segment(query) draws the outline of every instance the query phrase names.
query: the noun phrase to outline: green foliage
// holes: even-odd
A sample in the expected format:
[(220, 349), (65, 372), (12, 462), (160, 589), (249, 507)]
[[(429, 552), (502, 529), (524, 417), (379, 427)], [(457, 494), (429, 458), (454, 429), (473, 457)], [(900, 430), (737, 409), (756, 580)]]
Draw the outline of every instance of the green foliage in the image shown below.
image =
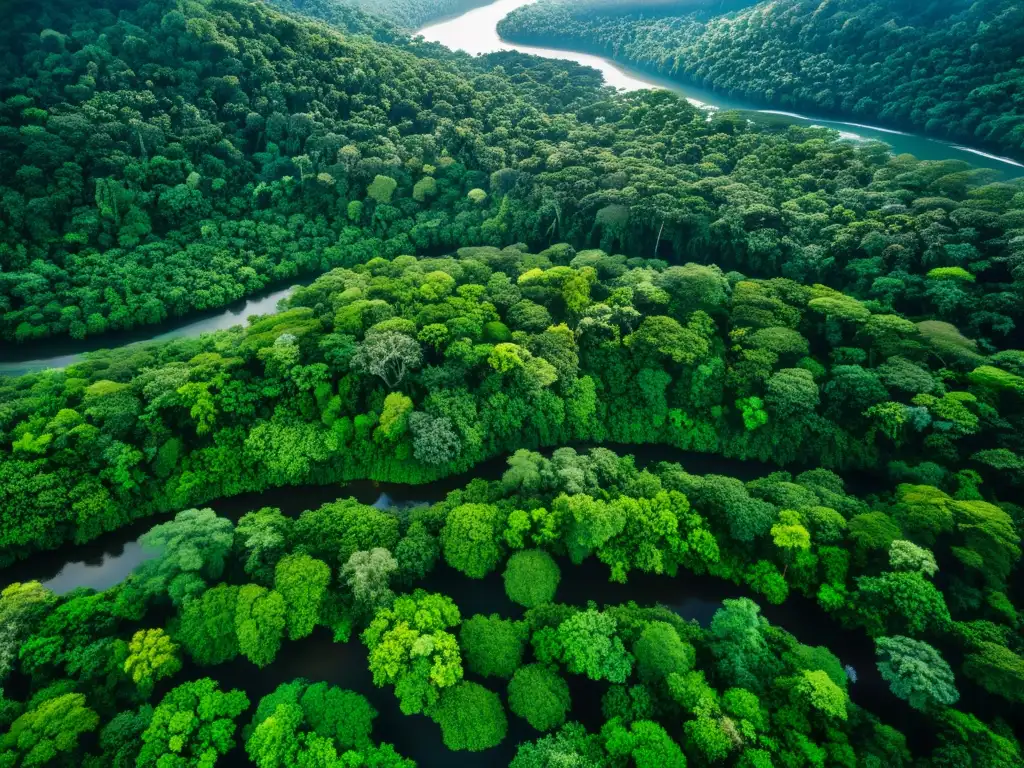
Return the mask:
[(160, 628), (139, 630), (133, 636), (129, 644), (129, 655), (124, 664), (124, 670), (144, 694), (148, 695), (158, 680), (175, 675), (181, 668), (181, 662), (178, 656), (178, 647), (164, 631)]
[(671, 674), (683, 675), (692, 668), (695, 658), (694, 648), (688, 643), (682, 640), (671, 625), (661, 622), (652, 622), (644, 628), (633, 647), (633, 653), (636, 659), (636, 673), (645, 684), (653, 685), (663, 682)]
[(237, 635), (240, 653), (261, 668), (273, 662), (279, 649), (286, 625), (287, 608), (284, 597), (279, 592), (270, 590), (260, 586), (251, 584), (239, 588), (237, 607), (235, 617), (235, 630)]
[(620, 637), (616, 635), (617, 621), (611, 616), (591, 608), (573, 615), (560, 624), (557, 629), (560, 658), (571, 673), (585, 675), (593, 680), (607, 680), (614, 683), (624, 683), (632, 669), (633, 659), (626, 650)]
[(379, 610), (360, 637), (369, 650), (369, 665), (375, 686), (393, 685), (402, 710), (406, 714), (424, 712), (436, 705), (441, 693), (463, 678), (462, 660), (457, 639), (445, 630), (460, 624), (461, 616), (455, 604), (446, 596), (429, 594), (419, 588), (413, 594), (398, 597), (392, 607)]
[(330, 578), (330, 568), (321, 561), (303, 554), (296, 554), (283, 557), (277, 565), (275, 573), (275, 589), (283, 598), (286, 609), (286, 622), (290, 639), (295, 640), (309, 635), (320, 619), (321, 606)]
[(498, 508), (485, 504), (465, 504), (454, 509), (449, 514), (441, 539), (444, 556), (449, 565), (472, 578), (482, 578), (498, 566), (502, 554), (500, 534), (504, 519)]
[(1021, 684), (1024, 680), (1024, 659), (1008, 648), (991, 642), (981, 642), (973, 653), (968, 654), (964, 662), (964, 673), (991, 693), (1003, 696), (1011, 701), (1024, 701), (1024, 689)]
[(87, 698), (80, 693), (67, 693), (44, 701), (15, 719), (7, 733), (0, 737), (0, 759), (5, 765), (29, 767), (51, 764), (65, 757), (76, 749), (80, 736), (96, 729), (100, 721), (98, 714), (87, 706)]
[(939, 653), (927, 643), (900, 636), (876, 638), (876, 654), (879, 658), (878, 666), (883, 678), (889, 682), (890, 688), (895, 695), (909, 702), (915, 709), (926, 710), (931, 708), (952, 706), (960, 697), (955, 687), (953, 672)]
[[(362, 695), (322, 683), (310, 684), (302, 678), (283, 684), (260, 700), (251, 725), (246, 729), (246, 750), (253, 762), (262, 768), (274, 766), (303, 766), (319, 760), (331, 761), (352, 750), (360, 750), (364, 760), (374, 755), (376, 750), (369, 738), (377, 712)], [(385, 760), (395, 756), (385, 752), (381, 757)]]
[(565, 721), (566, 714), (570, 708), (571, 702), (568, 684), (554, 668), (543, 664), (535, 663), (520, 667), (516, 670), (508, 687), (508, 700), (510, 710), (516, 715), (525, 719), (534, 728), (540, 731), (550, 731), (561, 726)]
[(527, 608), (533, 608), (553, 600), (561, 577), (560, 569), (551, 556), (542, 550), (532, 549), (514, 553), (508, 560), (503, 576), (506, 594), (510, 600)]
[(431, 710), (431, 716), (441, 728), (444, 745), (452, 750), (482, 751), (496, 746), (504, 739), (507, 732), (507, 719), (500, 699), (495, 693), (473, 682), (462, 681), (444, 691), (436, 705)]
[(239, 612), (239, 587), (222, 583), (185, 604), (181, 619), (177, 637), (187, 651), (197, 663), (204, 666), (220, 664), (234, 659), (239, 653), (239, 637), (236, 633), (236, 616)]
[(492, 677), (510, 678), (521, 664), (528, 632), (525, 623), (502, 619), (495, 614), (490, 616), (476, 615), (462, 622), (459, 633), (459, 642), (467, 668), (470, 672), (485, 677)]
[(848, 716), (847, 709), (847, 697), (846, 692), (830, 679), (826, 672), (819, 670), (804, 670), (794, 686), (794, 694), (804, 704), (830, 718), (846, 720)]
[(389, 586), (391, 575), (399, 568), (398, 563), (388, 550), (378, 547), (369, 551), (356, 552), (351, 555), (339, 572), (339, 580), (345, 582), (351, 592), (356, 609), (361, 613), (372, 615), (379, 609), (389, 607), (395, 598)]
[(168, 692), (154, 709), (151, 721), (141, 736), (143, 746), (137, 760), (138, 768), (163, 768), (167, 766), (190, 768), (213, 764), (219, 756), (227, 754), (234, 746), (235, 719), (250, 706), (245, 693), (237, 690), (222, 693), (214, 681), (207, 677), (196, 681), (180, 685)]

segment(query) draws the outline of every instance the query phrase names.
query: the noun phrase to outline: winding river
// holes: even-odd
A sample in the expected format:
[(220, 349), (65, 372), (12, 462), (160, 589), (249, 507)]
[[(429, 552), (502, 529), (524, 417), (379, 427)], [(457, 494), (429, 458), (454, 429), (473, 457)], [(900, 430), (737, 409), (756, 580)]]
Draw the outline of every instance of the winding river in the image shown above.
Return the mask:
[(663, 88), (680, 94), (695, 105), (750, 112), (752, 118), (804, 125), (821, 125), (836, 128), (843, 137), (856, 141), (878, 140), (889, 144), (895, 154), (908, 153), (925, 160), (956, 159), (1011, 175), (1018, 175), (1024, 164), (985, 152), (914, 134), (850, 122), (823, 119), (791, 113), (764, 109), (756, 103), (732, 99), (720, 93), (695, 85), (679, 83), (599, 56), (567, 50), (538, 47), (509, 42), (500, 38), (496, 28), (498, 22), (515, 9), (532, 4), (537, 0), (499, 0), (492, 4), (471, 10), (457, 17), (424, 27), (417, 32), (426, 40), (440, 43), (454, 50), (462, 50), (471, 54), (483, 54), (503, 50), (512, 50), (544, 57), (573, 61), (599, 70), (608, 85), (627, 91), (649, 88)]
[[(150, 341), (158, 341), (197, 336), (201, 334), (245, 324), (248, 316), (276, 313), (278, 303), (294, 291), (293, 287), (269, 290), (236, 302), (224, 309), (200, 314), (199, 318), (171, 320), (154, 326), (147, 326), (129, 331), (111, 333), (84, 341), (62, 340), (45, 341), (17, 348), (15, 353), (6, 355), (0, 363), (0, 375), (17, 376), (52, 368), (63, 368), (83, 360), (86, 352)], [(298, 284), (308, 284), (312, 279), (308, 279)]]
[[(591, 557), (578, 567), (561, 559), (562, 579), (555, 598), (560, 602), (580, 606), (595, 598), (604, 606), (636, 601), (640, 605), (659, 605), (706, 627), (725, 599), (745, 596), (755, 598), (768, 621), (789, 631), (802, 643), (826, 646), (857, 674), (848, 685), (853, 700), (907, 733), (913, 743), (931, 740), (918, 715), (893, 696), (875, 668), (872, 642), (862, 631), (843, 629), (812, 601), (794, 592), (781, 606), (769, 605), (747, 589), (719, 579), (682, 572), (674, 578), (634, 572), (626, 584), (608, 582), (608, 568)], [(262, 671), (242, 657), (215, 667), (199, 667), (187, 658), (182, 673), (158, 686), (154, 701), (175, 685), (210, 675), (224, 687), (244, 689), (253, 705), (281, 684), (300, 677), (327, 682), (363, 693), (380, 713), (373, 732), (376, 739), (389, 742), (424, 768), (471, 768), (509, 764), (518, 743), (539, 737), (522, 719), (509, 717), (509, 734), (500, 746), (480, 753), (452, 753), (443, 746), (438, 727), (423, 716), (403, 716), (391, 690), (373, 687), (364, 646), (355, 638), (339, 644), (324, 627), (299, 642), (286, 642), (276, 660)], [(39, 554), (0, 571), (0, 585), (37, 578), (60, 595), (80, 587), (104, 589), (119, 583), (155, 552), (145, 550), (138, 538), (161, 519), (151, 518), (106, 535), (92, 543)], [(507, 467), (506, 456), (482, 463), (468, 473), (420, 486), (364, 482), (340, 485), (279, 488), (217, 500), (205, 505), (234, 521), (250, 510), (273, 505), (289, 516), (347, 495), (382, 509), (398, 510), (442, 500), (449, 491), (466, 485), (472, 478), (497, 479)], [(417, 587), (451, 596), (465, 617), (480, 613), (519, 618), (524, 610), (507, 599), (499, 572), (480, 580), (469, 580), (442, 563)], [(667, 447), (610, 445), (618, 454), (633, 454), (639, 467), (659, 461), (675, 461), (696, 474), (721, 473), (748, 480), (764, 476), (777, 468), (771, 465), (685, 452)], [(603, 723), (600, 701), (604, 686), (571, 675), (572, 717), (595, 731)], [(247, 765), (243, 750), (238, 746), (222, 761), (226, 766)], [(504, 681), (479, 680), (504, 696)]]
[[(600, 70), (607, 84), (626, 91), (648, 88), (662, 88), (678, 93), (695, 105), (749, 112), (752, 119), (771, 121), (776, 124), (823, 125), (836, 128), (844, 138), (856, 141), (878, 140), (889, 144), (895, 154), (909, 153), (926, 160), (958, 159), (1011, 176), (1019, 174), (1024, 164), (981, 151), (918, 135), (855, 123), (823, 119), (765, 109), (755, 104), (730, 99), (722, 94), (694, 85), (686, 85), (587, 53), (515, 44), (501, 39), (496, 28), (499, 21), (512, 11), (537, 0), (499, 0), (491, 4), (473, 9), (456, 17), (424, 27), (416, 33), (425, 39), (475, 55), (504, 50), (511, 50), (556, 59), (569, 60)], [(18, 348), (8, 344), (0, 362), (0, 375), (16, 376), (51, 368), (62, 368), (81, 360), (86, 352), (136, 343), (194, 336), (243, 324), (248, 316), (275, 312), (279, 301), (291, 292), (291, 288), (279, 288), (238, 302), (225, 310), (209, 313), (197, 320), (180, 319), (121, 333), (109, 334), (85, 341), (65, 340), (46, 341)]]

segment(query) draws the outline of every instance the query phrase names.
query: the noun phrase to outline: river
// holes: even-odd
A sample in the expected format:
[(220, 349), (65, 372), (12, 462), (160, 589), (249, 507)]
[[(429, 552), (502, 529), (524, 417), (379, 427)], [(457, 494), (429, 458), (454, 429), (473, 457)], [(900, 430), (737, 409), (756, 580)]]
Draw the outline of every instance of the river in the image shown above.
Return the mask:
[[(537, 0), (500, 0), (489, 5), (475, 8), (456, 17), (426, 26), (416, 33), (425, 39), (475, 55), (504, 50), (512, 50), (544, 57), (572, 61), (600, 70), (607, 84), (625, 91), (652, 88), (666, 89), (680, 94), (695, 105), (749, 112), (754, 119), (802, 125), (823, 125), (836, 128), (844, 138), (857, 141), (878, 140), (889, 144), (895, 154), (909, 153), (926, 160), (958, 159), (1005, 174), (1015, 174), (1024, 164), (981, 151), (918, 135), (850, 122), (823, 119), (765, 109), (756, 104), (730, 99), (717, 92), (694, 85), (685, 85), (591, 54), (511, 43), (500, 38), (495, 26), (510, 12)], [(81, 341), (66, 339), (27, 345), (14, 353), (6, 353), (0, 364), (0, 375), (16, 376), (51, 368), (63, 368), (83, 359), (85, 352), (136, 343), (194, 336), (243, 324), (248, 316), (275, 312), (279, 301), (290, 293), (292, 288), (274, 290), (240, 301), (226, 309), (195, 320), (179, 320)]]
[[(824, 645), (857, 674), (848, 687), (852, 699), (908, 735), (912, 746), (928, 748), (933, 737), (919, 715), (893, 696), (875, 668), (873, 642), (860, 630), (846, 630), (809, 599), (793, 591), (783, 605), (773, 606), (744, 587), (718, 579), (681, 572), (673, 578), (634, 571), (626, 584), (608, 582), (608, 568), (592, 557), (576, 567), (563, 558), (556, 601), (581, 606), (594, 599), (603, 606), (635, 601), (641, 606), (660, 605), (706, 628), (724, 599), (746, 596), (761, 604), (764, 617), (808, 645)], [(380, 713), (374, 731), (374, 739), (393, 743), (401, 753), (416, 760), (420, 768), (465, 768), (508, 764), (518, 743), (539, 737), (525, 722), (510, 715), (508, 736), (500, 746), (477, 754), (449, 752), (442, 744), (438, 727), (423, 716), (402, 716), (392, 690), (374, 688), (367, 666), (366, 650), (356, 637), (345, 643), (334, 643), (330, 632), (320, 627), (313, 635), (298, 642), (285, 642), (275, 662), (261, 671), (243, 657), (212, 668), (201, 668), (186, 658), (182, 673), (158, 686), (154, 700), (182, 682), (211, 676), (225, 688), (245, 689), (253, 706), (280, 684), (300, 677), (342, 686), (365, 694)], [(37, 554), (0, 571), (0, 585), (35, 579), (60, 595), (81, 587), (103, 590), (123, 581), (140, 563), (159, 554), (142, 547), (140, 535), (167, 517), (142, 520), (88, 543)], [(507, 455), (484, 462), (465, 474), (418, 486), (362, 481), (342, 485), (283, 487), (216, 500), (205, 505), (235, 522), (247, 512), (269, 505), (292, 517), (340, 497), (350, 497), (382, 509), (396, 510), (442, 501), (449, 491), (466, 486), (472, 478), (498, 479), (507, 467)], [(469, 580), (442, 563), (418, 587), (451, 596), (465, 617), (480, 613), (519, 618), (523, 609), (507, 600), (499, 572), (480, 580)], [(634, 454), (638, 468), (660, 461), (673, 461), (695, 474), (719, 473), (750, 481), (778, 469), (773, 465), (681, 451), (670, 447), (609, 445), (617, 454)], [(605, 686), (571, 675), (572, 717), (596, 731), (601, 725), (600, 698)], [(960, 681), (966, 711), (989, 711), (994, 703), (974, 686)], [(222, 760), (225, 766), (248, 764), (240, 745)], [(504, 697), (504, 681), (478, 680)], [(851, 491), (864, 480), (853, 478), (846, 484)]]
[[(154, 700), (183, 682), (209, 676), (217, 680), (223, 689), (244, 689), (253, 705), (279, 685), (299, 677), (326, 682), (363, 693), (380, 713), (374, 729), (374, 739), (393, 743), (401, 754), (415, 759), (420, 768), (473, 768), (509, 764), (518, 743), (541, 736), (519, 718), (509, 715), (509, 734), (500, 746), (480, 753), (450, 752), (442, 744), (439, 728), (424, 716), (403, 716), (391, 690), (373, 687), (365, 648), (357, 638), (335, 644), (329, 631), (319, 627), (313, 635), (297, 642), (285, 642), (275, 662), (260, 671), (244, 657), (207, 669), (186, 659), (182, 672), (158, 686)], [(843, 630), (811, 601), (795, 593), (781, 606), (770, 606), (746, 589), (718, 579), (683, 572), (674, 578), (634, 572), (626, 584), (608, 582), (608, 568), (592, 557), (577, 567), (561, 557), (562, 577), (555, 600), (583, 607), (594, 598), (602, 605), (616, 605), (634, 601), (641, 606), (660, 605), (706, 628), (724, 599), (746, 596), (756, 599), (769, 621), (790, 631), (803, 643), (828, 646), (844, 664), (856, 669), (859, 680), (849, 685), (852, 698), (895, 726), (912, 713), (890, 693), (874, 667), (872, 642), (861, 632)], [(81, 587), (103, 590), (123, 581), (138, 565), (159, 553), (143, 548), (140, 536), (163, 519), (150, 518), (110, 533), (89, 544), (40, 553), (0, 571), (0, 585), (35, 579), (60, 595)], [(235, 522), (248, 511), (271, 505), (291, 517), (337, 498), (349, 496), (382, 509), (396, 510), (442, 501), (449, 491), (465, 486), (472, 478), (498, 479), (507, 467), (507, 455), (482, 463), (469, 472), (419, 486), (362, 481), (342, 485), (287, 487), (216, 500), (205, 505)], [(500, 572), (479, 580), (470, 580), (441, 562), (417, 587), (451, 596), (465, 618), (480, 613), (519, 619), (524, 611), (506, 597)], [(610, 445), (620, 455), (633, 454), (640, 468), (658, 461), (675, 461), (696, 474), (721, 473), (749, 481), (778, 469), (772, 465), (681, 451), (669, 447)], [(599, 701), (606, 686), (571, 675), (572, 717), (596, 732), (603, 722)], [(227, 766), (248, 764), (240, 745), (221, 761)], [(505, 697), (505, 682), (491, 679), (478, 681)]]
[(504, 50), (512, 50), (544, 57), (573, 61), (599, 70), (608, 85), (627, 91), (649, 88), (667, 89), (683, 96), (694, 105), (750, 112), (752, 118), (803, 125), (820, 125), (836, 128), (844, 138), (857, 141), (877, 140), (889, 144), (895, 154), (912, 154), (923, 160), (960, 160), (1005, 174), (1017, 175), (1024, 164), (974, 149), (931, 138), (886, 128), (765, 109), (759, 104), (733, 99), (712, 90), (668, 79), (598, 56), (574, 51), (524, 45), (503, 40), (496, 30), (497, 23), (515, 9), (532, 4), (537, 0), (500, 0), (492, 4), (471, 10), (457, 17), (426, 26), (417, 32), (425, 39), (472, 54), (481, 54)]
[[(186, 318), (166, 321), (155, 326), (146, 326), (128, 331), (110, 333), (82, 341), (67, 339), (31, 343), (17, 349), (17, 353), (4, 356), (0, 364), (0, 375), (17, 376), (52, 368), (63, 368), (83, 360), (87, 352), (145, 342), (197, 336), (201, 334), (245, 324), (248, 316), (275, 313), (279, 302), (291, 294), (295, 286), (285, 288), (276, 288), (236, 302), (224, 309), (206, 313), (193, 314)], [(296, 284), (308, 284), (312, 279), (307, 279)]]
[[(508, 455), (503, 455), (484, 461), (465, 473), (420, 485), (363, 481), (329, 485), (284, 486), (217, 499), (197, 506), (211, 508), (219, 515), (235, 521), (248, 512), (265, 507), (275, 507), (291, 518), (336, 499), (351, 497), (362, 503), (386, 510), (440, 502), (450, 491), (463, 487), (475, 478), (498, 480), (507, 468)], [(141, 563), (157, 554), (142, 547), (140, 538), (153, 526), (172, 517), (144, 518), (83, 544), (69, 543), (55, 549), (35, 553), (0, 570), (0, 589), (14, 582), (38, 581), (59, 595), (80, 587), (102, 590), (121, 582)], [(780, 469), (773, 465), (684, 451), (666, 446), (604, 444), (607, 448), (622, 456), (633, 455), (639, 468), (661, 461), (679, 462), (694, 474), (725, 474), (747, 482)], [(572, 446), (582, 453), (592, 446), (578, 444)], [(855, 480), (847, 486), (854, 491)]]

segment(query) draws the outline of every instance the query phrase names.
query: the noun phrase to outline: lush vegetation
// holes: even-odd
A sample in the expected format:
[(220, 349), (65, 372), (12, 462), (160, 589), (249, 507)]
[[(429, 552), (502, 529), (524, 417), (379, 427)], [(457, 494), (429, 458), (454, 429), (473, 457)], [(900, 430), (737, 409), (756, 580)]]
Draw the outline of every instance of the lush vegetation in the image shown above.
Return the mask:
[(503, 52), (475, 60), (395, 35), (393, 28), (350, 10), (349, 35), (239, 0), (188, 3), (160, 0), (120, 9), (115, 0), (97, 0), (92, 14), (75, 4), (47, 3), (47, 17), (18, 12), (0, 33), (5, 50), (0, 133), (0, 334), (23, 342), (58, 333), (78, 338), (219, 306), (295, 276), (402, 254), (435, 254), (467, 245), (524, 242), (538, 251), (553, 242), (705, 263), (766, 277), (782, 274), (806, 283), (820, 282), (911, 316), (949, 321), (996, 346), (1005, 346), (1021, 314), (1023, 198), (1013, 184), (986, 184), (986, 174), (961, 163), (923, 163), (889, 156), (881, 144), (855, 148), (816, 128), (779, 134), (728, 113), (712, 119), (663, 92), (608, 98), (593, 70)]
[(268, 0), (272, 6), (311, 17), (351, 31), (366, 32), (365, 28), (352, 29), (354, 23), (361, 27), (376, 26), (375, 19), (384, 19), (405, 30), (415, 30), (431, 22), (450, 16), (458, 15), (475, 7), (487, 4), (488, 0)]
[(1014, 0), (947, 0), (921, 3), (904, 0), (832, 0), (770, 0), (724, 15), (714, 2), (696, 12), (692, 2), (654, 4), (543, 0), (513, 12), (498, 25), (506, 39), (600, 53), (668, 76), (691, 81), (780, 109), (807, 110), (819, 115), (835, 115), (919, 131), (1024, 158), (1024, 110), (1018, 96), (1024, 84), (1024, 8)]
[[(409, 768), (465, 750), (516, 768), (728, 766), (732, 768), (998, 768), (1020, 764), (1024, 661), (1019, 604), (1024, 462), (1024, 187), (955, 162), (921, 162), (817, 128), (777, 130), (734, 113), (704, 113), (667, 92), (611, 93), (588, 68), (506, 52), (470, 59), (402, 31), (470, 3), (201, 0), (16, 1), (0, 37), (0, 334), (8, 343), (93, 335), (220, 305), (301, 273), (320, 275), (275, 313), (214, 334), (98, 352), (67, 368), (0, 380), (0, 565), (163, 516), (141, 541), (153, 556), (113, 589), (56, 594), (30, 580), (0, 592), (0, 767), (195, 768), (247, 761), (259, 768)], [(806, 3), (762, 5), (705, 24), (678, 12), (722, 13), (742, 3), (658, 2), (654, 19), (607, 1), (572, 16), (546, 2), (509, 23), (556, 23), (586, 36), (614, 30), (615, 55), (663, 67), (688, 37), (760, 47), (767, 79), (781, 66), (794, 76), (789, 98), (807, 98), (797, 75), (820, 72), (863, 102), (881, 70), (869, 58), (903, 28), (878, 24), (880, 5), (825, 4), (808, 24), (748, 24), (769, 14), (802, 19)], [(877, 81), (921, 113), (998, 144), (1017, 130), (1011, 75), (992, 69), (1015, 32), (1008, 16), (987, 27), (939, 23), (939, 5), (899, 4), (905, 19), (934, 25), (932, 66), (912, 40), (902, 52), (914, 70)], [(500, 480), (472, 479), (434, 505), (380, 509), (345, 497), (293, 517), (258, 502), (236, 522), (203, 506), (216, 499), (275, 488), (363, 480), (422, 483), (462, 474), (500, 456), (508, 463)], [(692, 474), (673, 462), (640, 467), (600, 444), (650, 444), (761, 463), (757, 479)], [(732, 595), (704, 627), (660, 606), (639, 584), (720, 584)], [(786, 43), (800, 67), (772, 53), (783, 28), (802, 40), (828, 37), (836, 64)], [(814, 640), (826, 626), (875, 659), (856, 671)], [(964, 23), (991, 18), (1009, 5), (996, 1), (946, 9)], [(759, 608), (800, 610), (797, 637), (765, 620)], [(623, 600), (599, 605), (595, 566)], [(960, 80), (949, 74), (966, 42), (978, 42)], [(955, 106), (934, 103), (935, 72)], [(313, 648), (315, 675), (294, 672)], [(981, 78), (1007, 86), (979, 96)], [(732, 46), (729, 72), (744, 70)]]
[[(221, 690), (217, 668), (241, 656), (261, 668), (322, 625), (334, 631), (334, 642), (364, 645), (374, 685), (392, 688), (403, 713), (429, 715), (450, 750), (486, 751), (505, 740), (510, 716), (522, 718), (541, 736), (520, 745), (512, 765), (656, 765), (827, 765), (856, 766), (964, 765), (999, 768), (1020, 762), (1019, 747), (1003, 720), (990, 726), (956, 707), (962, 687), (979, 686), (1004, 701), (1007, 718), (1024, 682), (1015, 613), (997, 593), (1006, 575), (998, 565), (1019, 558), (1006, 511), (974, 497), (950, 497), (934, 486), (903, 484), (869, 503), (846, 493), (839, 477), (825, 470), (774, 474), (745, 484), (723, 475), (694, 476), (667, 462), (646, 471), (606, 450), (557, 449), (550, 458), (519, 450), (498, 482), (474, 481), (437, 504), (400, 514), (341, 499), (292, 519), (269, 507), (244, 515), (236, 526), (208, 510), (187, 510), (143, 537), (160, 554), (106, 593), (78, 590), (59, 598), (35, 583), (11, 585), (0, 596), (5, 629), (2, 676), (28, 687), (25, 703), (4, 699), (0, 715), (9, 732), (0, 742), (4, 765), (208, 766), (241, 745), (255, 766), (413, 766), (374, 734), (378, 710), (360, 693), (305, 679), (284, 682), (255, 702), (240, 689)], [(525, 611), (493, 595), (506, 614), (464, 616), (452, 598), (417, 587), (442, 561), (471, 580), (505, 569), (507, 596), (516, 600), (515, 578), (558, 583), (559, 573), (593, 557), (607, 566), (610, 580), (625, 582), (636, 572), (675, 577), (683, 571), (733, 580), (770, 602), (783, 602), (791, 590), (813, 597), (835, 619), (873, 635), (883, 678), (935, 732), (916, 756), (895, 723), (882, 721), (850, 699), (855, 678), (827, 648), (806, 646), (763, 619), (751, 599), (728, 600), (704, 629), (664, 608), (560, 604), (555, 591)], [(572, 699), (583, 679), (600, 694), (604, 722), (577, 722)], [(949, 544), (935, 538), (939, 519), (950, 516), (953, 536)], [(194, 679), (180, 678), (184, 660), (200, 667)], [(964, 660), (955, 673), (943, 655)]]
[(192, 339), (99, 353), (69, 369), (4, 380), (0, 480), (4, 559), (116, 529), (139, 516), (197, 505), (212, 498), (280, 485), (335, 482), (358, 478), (417, 483), (466, 470), (486, 458), (527, 447), (578, 441), (663, 442), (685, 449), (788, 464), (798, 462), (840, 469), (886, 467), (892, 479), (930, 482), (964, 494), (984, 481), (1003, 487), (1020, 487), (1022, 358), (1016, 349), (988, 355), (946, 322), (907, 320), (875, 302), (863, 302), (820, 285), (804, 285), (788, 279), (756, 280), (694, 263), (678, 266), (559, 244), (535, 255), (516, 247), (466, 247), (450, 258), (376, 258), (350, 269), (334, 270), (292, 296), (289, 310), (237, 329)]
[[(488, 215), (462, 188), (468, 166), (431, 165), (460, 155), (461, 129), (487, 134), (525, 112), (543, 115), (547, 100), (573, 99), (574, 88), (561, 67), (504, 55), (512, 73), (539, 67), (534, 89), (515, 89), (510, 76), (485, 75), (494, 65), (436, 66), (399, 46), (369, 39), (394, 37), (391, 26), (347, 10), (346, 27), (363, 34), (345, 37), (327, 27), (286, 17), (246, 0), (124, 2), (99, 0), (84, 9), (79, 2), (23, 3), (0, 32), (3, 51), (0, 120), (0, 331), (5, 339), (26, 341), (53, 334), (83, 337), (221, 306), (272, 283), (358, 261), (382, 251), (396, 253), (462, 242), (452, 224), (463, 211), (477, 227)], [(580, 86), (598, 82), (593, 71), (577, 72)], [(500, 154), (492, 157), (490, 170), (501, 168)], [(453, 54), (429, 45), (445, 61)]]

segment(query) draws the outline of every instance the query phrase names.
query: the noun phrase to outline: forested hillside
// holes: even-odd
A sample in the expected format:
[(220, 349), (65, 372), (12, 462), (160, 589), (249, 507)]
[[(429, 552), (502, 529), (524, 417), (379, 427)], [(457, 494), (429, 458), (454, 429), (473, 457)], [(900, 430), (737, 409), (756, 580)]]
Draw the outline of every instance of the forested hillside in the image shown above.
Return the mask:
[(359, 14), (365, 14), (390, 21), (407, 32), (415, 30), (433, 21), (464, 12), (474, 7), (484, 5), (493, 0), (267, 0), (271, 5), (285, 11), (294, 11), (345, 28), (351, 28), (351, 20)]
[(0, 508), (4, 509), (2, 553), (5, 560), (73, 538), (82, 542), (145, 515), (270, 486), (367, 478), (415, 483), (463, 471), (485, 459), (517, 448), (579, 441), (664, 442), (685, 449), (790, 464), (795, 462), (840, 469), (881, 467), (893, 480), (944, 484), (952, 491), (987, 483), (1018, 488), (1024, 430), (1019, 395), (1024, 367), (1019, 350), (987, 356), (951, 325), (935, 320), (916, 322), (823, 286), (777, 278), (763, 282), (695, 263), (678, 266), (560, 244), (534, 255), (519, 246), (463, 248), (450, 258), (373, 258), (364, 265), (333, 271), (293, 296), (290, 309), (245, 329), (97, 355), (64, 371), (3, 380), (0, 438), (6, 450), (0, 468)]
[(909, 0), (770, 0), (724, 16), (717, 9), (694, 15), (691, 3), (656, 4), (651, 8), (629, 1), (613, 11), (606, 2), (544, 0), (511, 13), (498, 27), (507, 39), (598, 52), (673, 77), (688, 80), (780, 109), (806, 110), (818, 115), (837, 115), (917, 131), (1024, 158), (1024, 5), (1014, 0), (948, 0), (920, 2)]
[[(888, 156), (882, 145), (853, 148), (823, 130), (776, 133), (725, 114), (708, 123), (700, 112), (666, 94), (607, 99), (593, 70), (503, 52), (472, 61), (429, 44), (391, 45), (283, 17), (241, 0), (182, 3), (160, 0), (120, 12), (20, 14), (0, 34), (8, 50), (0, 140), (3, 187), (0, 191), (0, 331), (6, 339), (27, 341), (59, 333), (78, 338), (220, 306), (277, 282), (382, 255), (438, 252), (469, 244), (525, 242), (538, 249), (558, 239), (580, 246), (622, 247), (671, 261), (694, 260), (754, 274), (818, 281), (916, 317), (935, 316), (1004, 347), (1021, 315), (1021, 272), (1024, 197), (1010, 184), (986, 184), (986, 174), (961, 163), (922, 163)], [(397, 35), (394, 28), (354, 12), (345, 23), (380, 40)]]
[[(451, 172), (459, 176), (469, 168), (500, 169), (502, 153), (488, 147), (484, 137), (517, 116), (546, 111), (549, 98), (561, 109), (574, 98), (573, 77), (591, 92), (595, 73), (579, 70), (571, 75), (538, 60), (512, 64), (510, 75), (528, 66), (544, 70), (534, 88), (516, 88), (508, 76), (495, 75), (476, 83), (487, 68), (434, 66), (404, 49), (287, 18), (245, 0), (131, 3), (102, 0), (86, 10), (76, 3), (49, 3), (45, 18), (31, 12), (16, 13), (0, 33), (3, 48), (0, 187), (0, 328), (5, 338), (24, 341), (58, 333), (81, 337), (223, 305), (275, 281), (365, 259), (365, 253), (400, 253), (439, 242), (453, 246), (451, 224), (464, 210), (475, 222), (481, 206), (445, 183), (445, 168), (426, 162), (465, 154), (468, 162)], [(388, 28), (366, 17), (355, 17), (361, 31), (383, 34)]]
[[(1024, 468), (1024, 184), (957, 161), (924, 162), (824, 129), (750, 121), (745, 113), (701, 110), (668, 91), (614, 92), (595, 69), (504, 51), (473, 58), (409, 35), (410, 28), (468, 3), (370, 0), (13, 0), (0, 28), (0, 334), (4, 351), (51, 336), (82, 338), (218, 306), (304, 273), (310, 277), (271, 313), (219, 332), (87, 353), (68, 366), (0, 381), (0, 768), (491, 768), (1006, 768), (1023, 764), (1024, 658), (1021, 556)], [(579, 12), (545, 2), (509, 23), (531, 39), (579, 44), (610, 33), (616, 56), (682, 72), (678, 47), (713, 40), (698, 64), (736, 73), (760, 60), (763, 87), (785, 69), (787, 105), (812, 93), (822, 109), (848, 109), (805, 82), (816, 72), (867, 111), (872, 87), (915, 102), (901, 122), (935, 113), (998, 144), (1018, 129), (1014, 89), (971, 96), (1017, 50), (1010, 3), (899, 3), (896, 28), (877, 4), (775, 2), (703, 22), (678, 10), (719, 15), (743, 4), (702, 0), (660, 3), (643, 19), (633, 5), (602, 1)], [(959, 80), (949, 72), (969, 41), (978, 41)], [(908, 26), (932, 34), (926, 58)], [(895, 68), (879, 75), (880, 39)], [(936, 76), (953, 106), (938, 111)]]

